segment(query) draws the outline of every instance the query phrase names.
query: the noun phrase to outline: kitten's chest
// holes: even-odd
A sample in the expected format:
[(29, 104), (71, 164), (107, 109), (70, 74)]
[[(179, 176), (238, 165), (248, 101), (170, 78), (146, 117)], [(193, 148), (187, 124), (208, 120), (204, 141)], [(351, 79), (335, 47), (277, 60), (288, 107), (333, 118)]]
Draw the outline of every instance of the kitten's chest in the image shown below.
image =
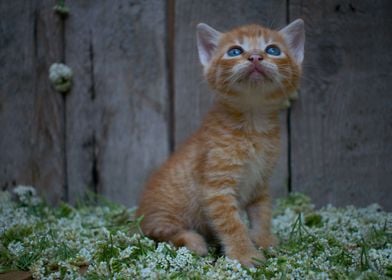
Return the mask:
[(247, 141), (246, 145), (247, 153), (247, 157), (243, 164), (243, 168), (238, 189), (240, 201), (240, 204), (244, 206), (257, 196), (260, 191), (267, 185), (264, 183), (268, 181), (276, 164), (279, 153), (279, 135), (276, 135), (268, 137), (255, 137)]

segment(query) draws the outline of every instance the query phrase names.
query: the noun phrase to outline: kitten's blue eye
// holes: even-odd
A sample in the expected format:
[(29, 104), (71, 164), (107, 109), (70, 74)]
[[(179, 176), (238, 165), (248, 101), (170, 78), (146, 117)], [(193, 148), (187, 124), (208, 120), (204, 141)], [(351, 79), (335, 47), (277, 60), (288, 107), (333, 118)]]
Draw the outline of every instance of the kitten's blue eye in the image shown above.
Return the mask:
[(265, 50), (266, 53), (273, 56), (278, 56), (282, 53), (281, 52), (280, 48), (275, 45), (269, 45), (271, 46), (267, 46), (267, 48)]
[(234, 57), (239, 55), (243, 53), (243, 49), (240, 47), (233, 47), (227, 51), (227, 55), (231, 57)]

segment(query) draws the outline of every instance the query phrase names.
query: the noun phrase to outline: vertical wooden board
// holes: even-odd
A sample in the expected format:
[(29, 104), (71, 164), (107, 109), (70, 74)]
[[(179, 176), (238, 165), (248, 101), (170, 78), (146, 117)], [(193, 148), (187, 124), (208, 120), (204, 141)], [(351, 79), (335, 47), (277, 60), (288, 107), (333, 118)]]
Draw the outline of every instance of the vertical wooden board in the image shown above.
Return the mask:
[(272, 198), (277, 199), (275, 198), (283, 197), (287, 195), (289, 191), (289, 184), (288, 159), (288, 145), (289, 137), (287, 131), (287, 111), (282, 111), (280, 115), (281, 129), (281, 138), (280, 151), (281, 149), (279, 160), (270, 180), (270, 184), (271, 194)]
[(161, 1), (138, 1), (128, 0), (112, 2), (114, 1), (77, 1), (69, 2), (71, 13), (66, 26), (66, 61), (75, 71), (74, 86), (72, 92), (67, 98), (67, 163), (70, 198), (74, 201), (89, 188), (95, 190), (113, 200), (130, 206), (136, 204), (144, 183), (148, 176), (168, 155), (168, 125), (167, 121), (168, 109), (165, 45), (165, 4)]
[(53, 1), (26, 1), (21, 0), (17, 1), (0, 1), (0, 38), (0, 62), (1, 68), (0, 83), (1, 87), (0, 94), (0, 185), (3, 190), (19, 184), (32, 185), (51, 203), (55, 203), (62, 199), (64, 194), (63, 185), (64, 180), (62, 147), (63, 141), (63, 104), (61, 95), (51, 89), (48, 77), (48, 69), (53, 62), (57, 62), (60, 57), (61, 48), (60, 25), (59, 19), (53, 11)]
[(96, 88), (94, 60), (94, 50), (93, 31), (96, 24), (97, 10), (91, 1), (70, 1), (66, 3), (70, 10), (70, 13), (66, 21), (65, 30), (65, 55), (67, 64), (72, 68), (74, 74), (72, 91), (68, 94), (66, 101), (66, 114), (67, 118), (66, 127), (67, 182), (69, 202), (74, 203), (83, 198), (87, 191), (97, 192), (98, 177), (97, 146), (99, 141), (97, 131), (99, 113), (96, 107)]
[(376, 202), (391, 210), (392, 152), (391, 138), (392, 134), (392, 104), (391, 100), (392, 78), (391, 70), (392, 58), (390, 51), (392, 44), (392, 2), (387, 0), (370, 2), (365, 0), (351, 1), (308, 1), (292, 0), (290, 9), (292, 18), (300, 17), (305, 20), (307, 36), (305, 59), (305, 74), (300, 101), (293, 109), (291, 122), (292, 170), (292, 178), (293, 190), (308, 193), (318, 206), (330, 203), (337, 205), (353, 204), (361, 206)]
[[(200, 124), (201, 120), (208, 110), (213, 100), (213, 94), (208, 88), (207, 84), (202, 76), (202, 68), (198, 58), (196, 43), (196, 25), (201, 22), (207, 23), (218, 30), (223, 31), (245, 24), (255, 23), (274, 28), (284, 27), (286, 23), (286, 1), (235, 1), (231, 0), (225, 1), (214, 1), (202, 0), (200, 1), (175, 1), (175, 17), (174, 21), (175, 27), (174, 75), (175, 109), (175, 141), (177, 148)], [(271, 189), (274, 197), (285, 195), (287, 191), (287, 146), (286, 119), (282, 116), (282, 153), (276, 170), (271, 182)]]

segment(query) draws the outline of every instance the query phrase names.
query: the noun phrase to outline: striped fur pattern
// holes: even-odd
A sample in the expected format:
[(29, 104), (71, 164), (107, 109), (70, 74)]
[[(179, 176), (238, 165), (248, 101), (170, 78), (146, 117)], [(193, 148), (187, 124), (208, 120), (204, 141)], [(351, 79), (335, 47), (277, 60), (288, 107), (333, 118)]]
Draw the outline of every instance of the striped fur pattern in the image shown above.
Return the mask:
[[(206, 79), (216, 94), (215, 102), (199, 128), (150, 178), (145, 187), (136, 216), (144, 216), (140, 227), (146, 235), (158, 241), (167, 241), (177, 246), (185, 246), (201, 255), (207, 254), (207, 242), (215, 240), (221, 244), (225, 255), (247, 266), (256, 265), (255, 259), (263, 259), (263, 254), (256, 248), (274, 245), (275, 239), (270, 230), (271, 224), (271, 208), (268, 187), (268, 182), (278, 158), (280, 141), (279, 112), (283, 105), (298, 89), (303, 56), (304, 30), (302, 20), (297, 20), (278, 32), (258, 25), (243, 26), (223, 34), (204, 24), (198, 24), (198, 48)], [(282, 53), (278, 56), (268, 55), (264, 50), (271, 44), (278, 46)], [(242, 48), (243, 53), (234, 57), (229, 57), (227, 51), (234, 46)], [(246, 212), (250, 223), (248, 228), (241, 219), (241, 212)]]

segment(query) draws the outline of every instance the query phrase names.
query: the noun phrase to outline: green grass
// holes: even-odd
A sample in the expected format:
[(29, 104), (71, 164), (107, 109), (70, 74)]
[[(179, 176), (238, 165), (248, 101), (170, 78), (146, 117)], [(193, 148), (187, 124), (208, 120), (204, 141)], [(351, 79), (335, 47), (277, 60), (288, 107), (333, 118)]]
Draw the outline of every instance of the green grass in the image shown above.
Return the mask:
[(375, 204), (365, 208), (346, 207), (341, 209), (330, 206), (315, 211), (309, 198), (301, 194), (293, 194), (286, 198), (278, 200), (274, 212), (273, 229), (280, 242), (277, 247), (263, 250), (267, 258), (256, 268), (249, 269), (221, 255), (212, 247), (207, 257), (196, 256), (184, 248), (177, 249), (166, 243), (157, 243), (143, 236), (140, 230), (140, 220), (133, 219), (133, 210), (122, 207), (93, 194), (88, 194), (83, 202), (74, 207), (62, 202), (57, 208), (50, 208), (36, 196), (34, 189), (21, 187), (17, 190), (19, 199), (13, 201), (9, 193), (0, 192), (0, 272), (15, 270), (31, 271), (36, 279), (225, 279), (390, 279), (392, 275), (392, 214), (383, 211)]

